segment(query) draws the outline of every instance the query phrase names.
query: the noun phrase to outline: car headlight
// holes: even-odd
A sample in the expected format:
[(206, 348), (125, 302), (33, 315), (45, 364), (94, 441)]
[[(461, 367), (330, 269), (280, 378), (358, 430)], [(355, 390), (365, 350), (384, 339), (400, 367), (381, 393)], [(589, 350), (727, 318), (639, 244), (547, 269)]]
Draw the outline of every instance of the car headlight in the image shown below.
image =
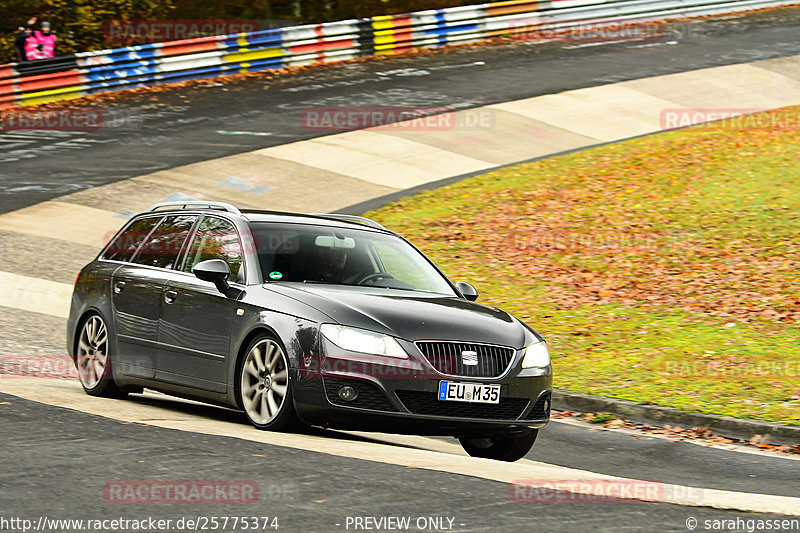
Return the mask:
[(542, 368), (547, 367), (550, 363), (550, 358), (548, 349), (545, 341), (540, 341), (526, 347), (524, 357), (522, 363), (522, 368)]
[(357, 328), (331, 324), (323, 324), (320, 329), (321, 333), (331, 342), (342, 349), (355, 352), (401, 358), (408, 358), (406, 353), (396, 339), (387, 335)]

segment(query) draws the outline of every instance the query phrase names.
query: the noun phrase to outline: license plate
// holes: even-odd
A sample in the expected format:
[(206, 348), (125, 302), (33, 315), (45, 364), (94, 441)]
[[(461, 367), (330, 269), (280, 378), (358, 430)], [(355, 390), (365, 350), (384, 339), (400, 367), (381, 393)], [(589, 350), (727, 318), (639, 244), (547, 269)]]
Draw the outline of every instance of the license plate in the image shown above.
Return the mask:
[(501, 384), (481, 384), (445, 381), (440, 381), (439, 386), (438, 399), (441, 401), (456, 401), (476, 403), (499, 404)]

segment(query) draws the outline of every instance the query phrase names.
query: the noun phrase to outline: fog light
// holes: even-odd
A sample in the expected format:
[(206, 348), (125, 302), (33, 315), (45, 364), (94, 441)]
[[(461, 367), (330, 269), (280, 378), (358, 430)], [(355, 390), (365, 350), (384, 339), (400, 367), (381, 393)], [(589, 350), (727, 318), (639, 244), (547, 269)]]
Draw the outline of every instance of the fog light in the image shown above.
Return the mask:
[(549, 415), (550, 411), (550, 401), (549, 399), (545, 399), (543, 403), (543, 409), (545, 414), (548, 415)]
[(338, 389), (338, 394), (339, 398), (345, 401), (351, 401), (355, 400), (358, 396), (358, 392), (356, 388), (352, 386), (348, 385), (344, 385)]

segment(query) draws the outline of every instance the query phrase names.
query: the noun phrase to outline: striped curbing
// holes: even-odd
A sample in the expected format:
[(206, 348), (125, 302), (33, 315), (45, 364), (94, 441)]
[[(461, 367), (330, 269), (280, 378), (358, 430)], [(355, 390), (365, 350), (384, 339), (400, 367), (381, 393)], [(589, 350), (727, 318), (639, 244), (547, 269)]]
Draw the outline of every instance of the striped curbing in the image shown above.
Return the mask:
[(455, 175), (465, 174), (494, 167), (492, 163), (437, 148), (423, 143), (386, 135), (375, 131), (359, 130), (258, 150), (259, 154), (303, 164), (359, 179), (366, 182), (396, 189), (403, 189)]
[(100, 248), (106, 243), (108, 238), (123, 225), (124, 219), (119, 219), (114, 212), (53, 200), (4, 214), (0, 218), (0, 230), (13, 232), (35, 237), (56, 238), (77, 244)]
[(796, 55), (789, 58), (785, 58), (699, 70), (688, 76), (682, 73), (629, 81), (625, 83), (628, 87), (674, 103), (674, 107), (699, 108), (735, 108), (770, 109), (798, 104), (797, 94), (800, 89), (800, 80), (790, 75), (790, 67), (797, 68), (800, 63)]
[(60, 318), (68, 318), (69, 308), (72, 292), (72, 285), (0, 271), (0, 306), (26, 311), (39, 313)]
[(565, 129), (600, 142), (606, 142), (643, 135), (659, 130), (659, 118), (661, 110), (676, 106), (673, 102), (652, 96), (644, 92), (631, 88), (624, 83), (574, 91), (515, 102), (502, 103), (491, 107), (538, 120), (555, 127)]

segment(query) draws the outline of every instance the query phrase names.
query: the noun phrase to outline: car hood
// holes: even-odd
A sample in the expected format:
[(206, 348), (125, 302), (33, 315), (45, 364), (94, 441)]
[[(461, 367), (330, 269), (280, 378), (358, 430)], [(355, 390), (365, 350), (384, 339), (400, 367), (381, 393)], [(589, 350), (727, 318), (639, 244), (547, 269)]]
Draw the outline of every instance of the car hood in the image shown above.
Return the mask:
[(269, 289), (304, 302), (330, 317), (332, 321), (341, 324), (380, 332), (410, 341), (421, 340), (452, 340), (496, 344), (520, 348), (535, 339), (534, 334), (519, 321), (506, 312), (459, 298), (425, 294), (399, 290), (292, 283), (288, 284), (268, 284)]

